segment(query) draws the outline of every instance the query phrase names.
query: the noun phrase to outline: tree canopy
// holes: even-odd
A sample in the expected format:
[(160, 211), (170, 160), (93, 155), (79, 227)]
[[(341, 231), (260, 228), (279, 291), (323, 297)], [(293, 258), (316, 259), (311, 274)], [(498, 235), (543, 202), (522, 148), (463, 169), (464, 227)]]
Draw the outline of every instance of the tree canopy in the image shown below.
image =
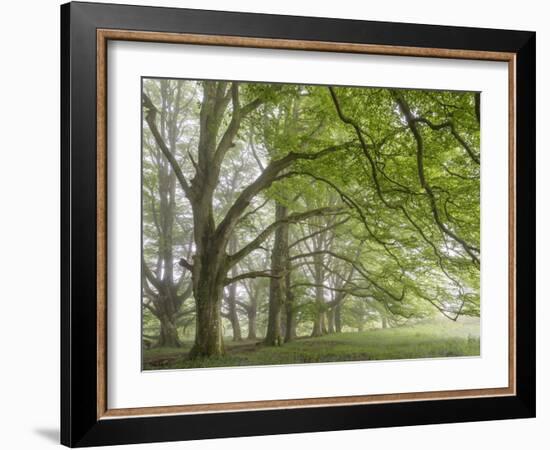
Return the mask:
[(182, 334), (194, 333), (190, 359), (223, 355), (225, 334), (240, 341), (246, 324), (248, 339), (262, 339), (265, 345), (279, 346), (303, 335), (318, 336), (378, 324), (385, 327), (438, 315), (454, 321), (461, 316), (479, 316), (480, 220), (480, 132), (479, 93), (463, 92), (194, 80), (143, 79), (142, 101), (143, 113), (143, 256), (142, 297), (144, 329), (158, 345), (179, 346)]

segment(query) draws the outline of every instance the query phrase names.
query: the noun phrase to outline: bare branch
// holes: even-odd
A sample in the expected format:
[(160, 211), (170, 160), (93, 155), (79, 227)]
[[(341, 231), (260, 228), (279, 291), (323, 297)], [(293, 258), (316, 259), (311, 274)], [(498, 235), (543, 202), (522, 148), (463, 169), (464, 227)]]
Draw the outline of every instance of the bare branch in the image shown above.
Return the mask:
[(147, 110), (145, 117), (147, 123), (153, 135), (158, 146), (169, 162), (184, 192), (190, 200), (192, 197), (192, 191), (178, 163), (165, 142), (156, 125), (156, 115), (158, 111), (148, 96), (143, 91), (142, 96), (142, 104)]
[(401, 294), (398, 296), (392, 293), (375, 281), (372, 276), (361, 264), (348, 257), (338, 254), (332, 251), (326, 250), (320, 250), (294, 256), (289, 258), (290, 261), (298, 259), (307, 257), (311, 257), (320, 254), (327, 254), (335, 258), (340, 259), (352, 265), (359, 274), (376, 288), (390, 297), (394, 300), (400, 302), (403, 300), (405, 293), (405, 289), (403, 289)]
[(297, 240), (288, 246), (289, 250), (290, 249), (297, 245), (301, 242), (312, 238), (329, 230), (337, 227), (344, 224), (350, 220), (350, 217), (346, 217), (344, 220), (340, 221), (316, 231), (312, 233)]
[(240, 106), (239, 86), (238, 82), (233, 82), (230, 89), (232, 104), (232, 113), (231, 120), (219, 143), (214, 155), (214, 165), (220, 165), (227, 151), (235, 144), (233, 142), (236, 137), (239, 130), (242, 119), (260, 106), (264, 102), (259, 98), (255, 99), (243, 107)]
[(243, 273), (231, 278), (226, 278), (224, 285), (226, 286), (233, 283), (246, 279), (259, 278), (259, 277), (276, 278), (280, 278), (285, 275), (280, 273), (276, 275), (270, 272), (266, 271), (255, 271)]
[(156, 278), (149, 268), (142, 255), (142, 271), (146, 278), (159, 292), (162, 291), (163, 286), (161, 282)]
[(308, 218), (320, 215), (335, 214), (342, 213), (342, 208), (327, 207), (329, 208), (321, 208), (300, 213), (289, 214), (286, 218), (274, 222), (264, 229), (258, 236), (236, 253), (228, 256), (228, 261), (230, 266), (235, 264), (254, 250), (258, 248), (262, 242), (266, 240), (280, 225), (287, 223), (295, 223)]

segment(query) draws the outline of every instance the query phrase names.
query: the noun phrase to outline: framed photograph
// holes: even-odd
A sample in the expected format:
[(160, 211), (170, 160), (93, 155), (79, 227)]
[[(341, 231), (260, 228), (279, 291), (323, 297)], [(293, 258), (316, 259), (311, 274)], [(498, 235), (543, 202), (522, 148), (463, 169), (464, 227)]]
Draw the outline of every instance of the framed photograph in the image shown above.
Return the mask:
[(531, 32), (71, 2), (61, 7), (62, 215), (61, 442), (70, 447), (535, 417), (535, 33)]

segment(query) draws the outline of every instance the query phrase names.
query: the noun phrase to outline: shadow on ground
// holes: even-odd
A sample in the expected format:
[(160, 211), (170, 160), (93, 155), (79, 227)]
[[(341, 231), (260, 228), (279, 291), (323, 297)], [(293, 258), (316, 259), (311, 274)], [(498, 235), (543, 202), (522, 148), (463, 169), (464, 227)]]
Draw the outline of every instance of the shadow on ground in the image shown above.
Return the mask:
[(49, 441), (58, 444), (60, 441), (60, 434), (59, 429), (55, 428), (40, 428), (34, 430), (35, 434), (36, 434)]

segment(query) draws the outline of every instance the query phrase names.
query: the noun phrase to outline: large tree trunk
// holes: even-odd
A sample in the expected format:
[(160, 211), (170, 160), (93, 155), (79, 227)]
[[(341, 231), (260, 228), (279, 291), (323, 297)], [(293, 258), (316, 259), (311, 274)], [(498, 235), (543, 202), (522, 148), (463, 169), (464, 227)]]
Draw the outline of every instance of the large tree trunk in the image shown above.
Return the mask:
[[(281, 315), (285, 290), (285, 279), (284, 272), (287, 265), (288, 253), (288, 224), (283, 224), (276, 229), (275, 234), (271, 262), (271, 272), (273, 276), (270, 280), (269, 297), (268, 322), (265, 344), (273, 346), (277, 346), (281, 345), (283, 341), (281, 333)], [(276, 203), (275, 221), (282, 220), (287, 217), (287, 208), (279, 203)]]
[(205, 209), (198, 211), (198, 205), (194, 204), (194, 210), (195, 242), (197, 242), (197, 250), (193, 262), (192, 280), (193, 284), (193, 291), (196, 304), (196, 333), (194, 345), (189, 355), (190, 358), (213, 357), (224, 355), (223, 337), (221, 319), (221, 306), (225, 281), (228, 269), (226, 265), (225, 252), (225, 244), (217, 240), (214, 233), (215, 228), (213, 216), (210, 204), (205, 205)]
[(189, 356), (191, 359), (205, 357), (220, 356), (224, 354), (223, 336), (221, 326), (221, 304), (223, 289), (223, 283), (219, 276), (209, 276), (205, 274), (201, 278), (195, 282), (196, 286), (194, 292), (196, 303), (196, 332), (194, 345), (190, 352)]

